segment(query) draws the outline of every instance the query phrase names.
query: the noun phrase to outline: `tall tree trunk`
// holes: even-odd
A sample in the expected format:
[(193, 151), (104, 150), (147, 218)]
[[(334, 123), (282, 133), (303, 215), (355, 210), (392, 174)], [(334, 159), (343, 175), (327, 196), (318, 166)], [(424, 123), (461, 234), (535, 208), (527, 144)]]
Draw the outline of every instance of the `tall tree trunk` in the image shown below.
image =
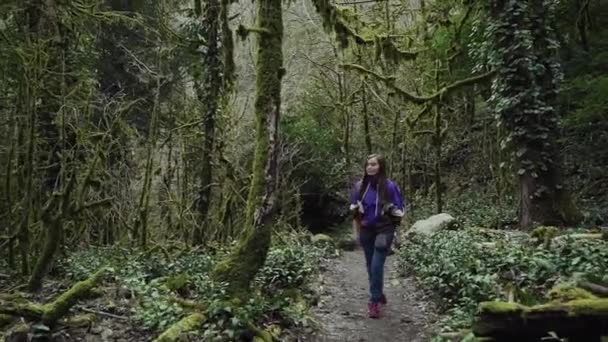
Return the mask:
[(576, 20), (576, 25), (579, 32), (579, 36), (581, 45), (586, 52), (590, 52), (590, 48), (588, 38), (588, 15), (589, 1), (576, 1), (577, 10), (578, 14)]
[(366, 150), (368, 155), (372, 153), (373, 149), (372, 141), (371, 137), (369, 119), (369, 115), (367, 103), (367, 99), (365, 85), (363, 84), (361, 91), (361, 97), (362, 101), (363, 121)]
[(5, 216), (4, 221), (5, 231), (8, 241), (7, 240), (8, 248), (8, 268), (15, 269), (14, 246), (13, 217), (13, 204), (12, 200), (13, 186), (13, 181), (12, 177), (13, 169), (13, 162), (15, 155), (15, 151), (18, 147), (15, 143), (15, 132), (19, 129), (17, 121), (13, 112), (11, 112), (9, 120), (9, 128), (7, 134), (9, 138), (9, 149), (7, 156), (5, 171), (4, 188), (4, 194)]
[[(498, 58), (495, 94), (498, 99), (507, 99), (507, 105), (497, 106), (497, 111), (509, 134), (515, 156), (515, 164), (518, 177), (519, 207), (519, 223), (524, 228), (530, 228), (535, 223), (550, 225), (575, 224), (581, 217), (562, 181), (561, 162), (557, 142), (559, 131), (557, 126), (556, 95), (558, 86), (559, 64), (557, 60), (556, 47), (549, 44), (555, 37), (554, 8), (543, 8), (543, 0), (510, 1), (502, 0), (493, 0), (491, 4), (491, 13), (496, 25), (495, 40), (495, 48)], [(524, 44), (520, 41), (529, 41), (532, 45), (532, 51)]]
[(228, 293), (237, 297), (245, 297), (250, 284), (258, 271), (265, 262), (271, 239), (270, 219), (275, 208), (275, 201), (277, 182), (278, 127), (280, 116), (281, 94), (281, 79), (284, 74), (282, 52), (283, 25), (281, 0), (258, 0), (257, 5), (257, 19), (258, 45), (255, 112), (256, 116), (256, 146), (254, 158), (252, 180), (247, 204), (246, 229), (236, 247), (228, 257), (214, 269), (212, 274), (215, 279), (229, 283)]
[(134, 238), (139, 241), (139, 246), (145, 249), (147, 246), (149, 226), (148, 225), (150, 202), (151, 195), (154, 163), (154, 157), (156, 148), (160, 117), (160, 105), (161, 75), (162, 67), (160, 53), (157, 57), (157, 65), (156, 86), (155, 94), (149, 126), (149, 132), (146, 144), (146, 159), (144, 173), (144, 177), (138, 205), (138, 216), (134, 225)]
[(193, 242), (200, 245), (204, 239), (204, 227), (207, 226), (212, 184), (212, 156), (214, 148), (215, 128), (216, 117), (218, 113), (222, 86), (222, 64), (220, 47), (218, 43), (220, 28), (220, 0), (206, 0), (203, 7), (203, 30), (202, 35), (206, 44), (206, 51), (203, 58), (203, 64), (205, 68), (204, 80), (197, 90), (198, 96), (204, 111), (203, 120), (204, 141), (201, 161), (200, 188), (198, 193), (197, 206), (200, 217), (199, 224), (195, 230)]
[[(65, 33), (65, 29), (58, 19), (58, 6), (54, 0), (30, 1), (27, 13), (29, 17), (29, 28), (36, 41), (45, 43), (44, 47), (49, 57), (46, 62), (48, 66), (40, 80), (42, 92), (39, 104), (34, 105), (33, 112), (35, 113), (38, 133), (43, 139), (40, 150), (45, 152), (47, 159), (43, 185), (48, 198), (42, 214), (42, 221), (45, 232), (43, 249), (38, 257), (28, 283), (29, 291), (38, 291), (42, 285), (42, 280), (53, 261), (54, 256), (60, 244), (63, 226), (63, 211), (58, 207), (54, 191), (63, 187), (61, 195), (63, 202), (68, 202), (68, 190), (59, 178), (64, 178), (66, 160), (65, 141), (65, 130), (57, 127), (57, 119), (62, 107), (66, 92), (66, 54), (68, 50), (69, 38)], [(29, 218), (25, 218), (21, 231), (25, 234), (29, 224)], [(32, 173), (28, 177), (28, 194), (32, 193)], [(24, 215), (31, 216), (32, 199), (28, 199), (29, 210)], [(58, 211), (55, 215), (49, 215), (52, 210)]]
[[(435, 150), (435, 168), (434, 172), (435, 182), (435, 189), (436, 209), (438, 214), (442, 212), (443, 208), (441, 170), (442, 144), (444, 137), (444, 132), (442, 132), (442, 118), (440, 104), (435, 102), (434, 107), (435, 114), (434, 119), (434, 128), (433, 143)], [(440, 89), (439, 78), (441, 64), (440, 60), (436, 60), (435, 67), (436, 67), (435, 74), (435, 86), (437, 91)]]

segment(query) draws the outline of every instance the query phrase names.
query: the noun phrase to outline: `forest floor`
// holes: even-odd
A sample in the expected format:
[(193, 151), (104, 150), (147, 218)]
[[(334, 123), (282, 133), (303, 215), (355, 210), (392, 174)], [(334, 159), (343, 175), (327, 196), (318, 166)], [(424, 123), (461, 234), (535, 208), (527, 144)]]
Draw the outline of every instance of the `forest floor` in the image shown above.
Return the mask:
[(388, 256), (385, 268), (385, 293), (389, 303), (381, 309), (381, 319), (370, 319), (367, 315), (368, 291), (368, 279), (364, 264), (364, 257), (361, 248), (354, 251), (344, 251), (340, 257), (332, 260), (321, 274), (319, 281), (321, 298), (313, 313), (320, 327), (319, 331), (301, 340), (314, 342), (345, 341), (404, 341), (413, 342), (430, 340), (437, 317), (435, 308), (430, 299), (419, 289), (415, 285), (411, 278), (405, 278), (399, 275), (394, 264), (394, 256)]

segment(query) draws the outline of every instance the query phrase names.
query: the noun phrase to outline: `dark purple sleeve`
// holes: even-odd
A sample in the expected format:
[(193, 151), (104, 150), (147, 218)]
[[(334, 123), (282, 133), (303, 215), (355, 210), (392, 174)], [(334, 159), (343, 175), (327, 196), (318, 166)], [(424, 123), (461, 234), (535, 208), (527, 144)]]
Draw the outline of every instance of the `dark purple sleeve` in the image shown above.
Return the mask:
[(403, 197), (397, 184), (396, 183), (391, 181), (389, 184), (391, 196), (391, 202), (399, 209), (405, 212), (405, 201)]

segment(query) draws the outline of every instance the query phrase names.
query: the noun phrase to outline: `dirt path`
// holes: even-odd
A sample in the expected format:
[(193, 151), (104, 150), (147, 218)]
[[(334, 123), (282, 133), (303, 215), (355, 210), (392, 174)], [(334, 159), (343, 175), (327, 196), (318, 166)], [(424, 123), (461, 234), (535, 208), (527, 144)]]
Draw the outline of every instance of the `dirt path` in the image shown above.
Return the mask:
[(318, 306), (314, 310), (315, 316), (321, 326), (321, 330), (313, 336), (308, 337), (304, 341), (402, 341), (407, 342), (428, 341), (432, 332), (432, 323), (435, 319), (433, 307), (420, 291), (416, 289), (414, 285), (410, 279), (399, 277), (393, 265), (395, 259), (393, 255), (388, 257), (385, 272), (385, 292), (389, 303), (381, 310), (382, 316), (379, 320), (367, 318), (368, 285), (363, 253), (360, 249), (355, 251), (345, 251), (342, 256), (331, 261), (327, 269), (321, 276), (320, 284), (321, 299)]

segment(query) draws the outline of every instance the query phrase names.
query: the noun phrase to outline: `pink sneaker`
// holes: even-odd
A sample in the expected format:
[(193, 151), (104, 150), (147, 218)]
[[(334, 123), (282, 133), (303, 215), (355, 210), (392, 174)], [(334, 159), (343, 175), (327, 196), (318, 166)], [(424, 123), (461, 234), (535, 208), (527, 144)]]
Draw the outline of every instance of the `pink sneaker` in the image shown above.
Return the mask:
[(378, 305), (378, 303), (376, 303), (370, 302), (368, 306), (369, 309), (368, 314), (369, 318), (371, 318), (375, 319), (380, 318), (380, 313)]

